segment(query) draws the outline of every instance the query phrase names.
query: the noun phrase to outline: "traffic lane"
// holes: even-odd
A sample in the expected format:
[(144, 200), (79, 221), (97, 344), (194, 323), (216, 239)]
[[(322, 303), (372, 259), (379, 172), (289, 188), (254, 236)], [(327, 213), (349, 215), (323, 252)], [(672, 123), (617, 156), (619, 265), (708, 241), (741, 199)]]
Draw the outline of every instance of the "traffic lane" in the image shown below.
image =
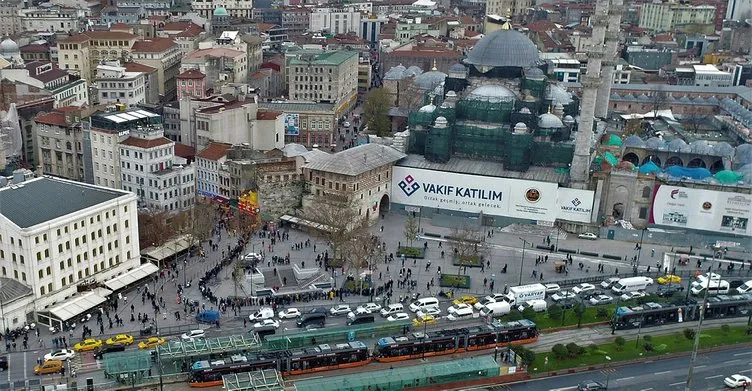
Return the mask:
[[(609, 389), (640, 390), (682, 389), (688, 373), (689, 356), (683, 356), (664, 360), (648, 361), (633, 364), (538, 379), (506, 385), (512, 390), (574, 390), (580, 382), (587, 380), (593, 380), (605, 383), (607, 376), (609, 381)], [(699, 352), (693, 377), (693, 390), (713, 389), (723, 386), (723, 378), (734, 373), (748, 374), (752, 367), (752, 352), (747, 348), (734, 348), (725, 350), (710, 352)]]

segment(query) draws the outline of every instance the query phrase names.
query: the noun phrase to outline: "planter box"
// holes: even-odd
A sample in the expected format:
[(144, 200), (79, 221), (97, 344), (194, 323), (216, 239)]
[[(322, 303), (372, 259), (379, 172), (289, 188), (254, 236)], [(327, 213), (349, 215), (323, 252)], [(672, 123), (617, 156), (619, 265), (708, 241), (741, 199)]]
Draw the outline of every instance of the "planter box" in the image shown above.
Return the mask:
[(453, 265), (456, 266), (477, 267), (481, 267), (484, 261), (481, 256), (475, 256), (463, 257), (453, 256)]
[(471, 280), (470, 276), (464, 275), (446, 274), (442, 274), (439, 280), (439, 287), (458, 288), (469, 289), (471, 285)]
[(425, 256), (425, 249), (422, 247), (413, 247), (403, 246), (399, 247), (396, 253), (398, 257), (405, 256), (405, 258), (414, 258), (423, 259)]

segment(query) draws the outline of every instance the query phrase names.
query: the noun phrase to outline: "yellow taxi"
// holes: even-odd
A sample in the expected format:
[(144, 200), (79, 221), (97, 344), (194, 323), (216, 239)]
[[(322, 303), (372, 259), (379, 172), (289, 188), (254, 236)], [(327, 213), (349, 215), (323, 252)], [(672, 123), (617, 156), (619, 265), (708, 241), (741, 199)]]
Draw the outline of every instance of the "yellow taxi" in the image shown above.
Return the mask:
[(431, 324), (435, 324), (436, 322), (436, 318), (432, 315), (427, 314), (416, 317), (413, 321), (413, 325), (416, 326), (421, 326)]
[(454, 304), (464, 304), (473, 305), (477, 303), (478, 302), (478, 298), (474, 296), (470, 295), (463, 295), (462, 297), (453, 301)]
[(119, 334), (112, 338), (107, 339), (105, 343), (108, 345), (129, 345), (133, 343), (134, 343), (134, 337), (130, 335), (124, 334)]
[(63, 361), (57, 360), (47, 360), (43, 364), (34, 366), (34, 375), (40, 375), (58, 373), (64, 373)]
[(80, 342), (74, 345), (74, 350), (78, 352), (85, 351), (89, 351), (94, 350), (102, 346), (102, 340), (91, 339), (87, 339), (85, 340)]
[(658, 284), (664, 285), (667, 284), (676, 284), (681, 283), (682, 279), (681, 277), (675, 275), (667, 274), (669, 275), (662, 276), (657, 279)]
[(150, 337), (146, 340), (142, 341), (138, 344), (139, 349), (147, 349), (155, 347), (164, 344), (166, 340), (164, 338), (154, 337)]

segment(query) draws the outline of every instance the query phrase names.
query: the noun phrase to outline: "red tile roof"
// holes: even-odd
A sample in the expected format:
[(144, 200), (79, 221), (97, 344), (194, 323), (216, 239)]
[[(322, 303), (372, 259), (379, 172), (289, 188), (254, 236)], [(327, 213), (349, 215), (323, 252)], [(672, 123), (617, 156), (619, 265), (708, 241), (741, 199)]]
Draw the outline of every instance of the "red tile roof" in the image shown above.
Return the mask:
[(193, 24), (185, 30), (175, 35), (176, 37), (185, 38), (190, 38), (195, 37), (199, 35), (203, 32), (203, 28), (195, 24)]
[(177, 78), (182, 79), (202, 79), (206, 77), (207, 76), (198, 70), (194, 69), (190, 69), (181, 73), (177, 76)]
[(115, 23), (117, 24), (113, 24), (110, 28), (110, 31), (115, 31), (130, 30), (132, 27), (129, 25), (125, 23)]
[(65, 114), (57, 112), (51, 112), (44, 114), (39, 115), (33, 120), (37, 123), (40, 123), (50, 125), (64, 127), (68, 126), (66, 119)]
[(196, 153), (195, 148), (181, 143), (176, 143), (174, 147), (175, 155), (186, 159), (192, 162)]
[(40, 44), (29, 44), (24, 46), (20, 47), (20, 52), (23, 53), (46, 53), (50, 51), (50, 49), (48, 45)]
[(132, 61), (125, 63), (121, 66), (125, 67), (126, 71), (129, 72), (141, 72), (148, 73), (152, 72), (156, 70), (156, 68), (152, 67), (142, 64), (135, 62)]
[(161, 30), (166, 31), (183, 31), (190, 27), (193, 23), (189, 21), (181, 21), (177, 22), (173, 22), (167, 23), (161, 29)]
[(157, 147), (173, 143), (173, 141), (163, 137), (155, 139), (145, 139), (133, 137), (130, 137), (120, 143), (122, 145), (127, 146), (131, 146), (139, 148), (148, 149)]
[(102, 39), (117, 40), (129, 40), (138, 38), (136, 35), (124, 32), (110, 31), (87, 31), (87, 32), (76, 34), (60, 40), (59, 42), (65, 43), (72, 42), (86, 42), (90, 40)]
[(132, 52), (149, 53), (159, 53), (164, 52), (173, 47), (176, 47), (177, 45), (172, 39), (168, 38), (163, 38), (156, 37), (148, 39), (135, 42), (132, 48)]
[(272, 111), (265, 111), (259, 110), (257, 113), (257, 120), (276, 120), (279, 116), (283, 114), (282, 112)]
[(258, 23), (257, 26), (257, 30), (260, 32), (265, 32), (275, 27), (276, 26), (275, 24), (263, 23)]
[(224, 143), (212, 142), (203, 150), (199, 152), (196, 156), (197, 158), (201, 158), (209, 160), (216, 161), (220, 159), (226, 155), (228, 150), (232, 147), (232, 144)]

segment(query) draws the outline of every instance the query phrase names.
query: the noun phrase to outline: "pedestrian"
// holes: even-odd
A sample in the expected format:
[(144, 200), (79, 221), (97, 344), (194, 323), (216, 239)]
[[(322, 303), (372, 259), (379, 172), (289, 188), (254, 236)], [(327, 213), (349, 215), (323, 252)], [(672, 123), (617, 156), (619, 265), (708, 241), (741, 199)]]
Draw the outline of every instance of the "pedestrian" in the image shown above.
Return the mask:
[(544, 280), (542, 271), (540, 274), (540, 281), (543, 281)]

